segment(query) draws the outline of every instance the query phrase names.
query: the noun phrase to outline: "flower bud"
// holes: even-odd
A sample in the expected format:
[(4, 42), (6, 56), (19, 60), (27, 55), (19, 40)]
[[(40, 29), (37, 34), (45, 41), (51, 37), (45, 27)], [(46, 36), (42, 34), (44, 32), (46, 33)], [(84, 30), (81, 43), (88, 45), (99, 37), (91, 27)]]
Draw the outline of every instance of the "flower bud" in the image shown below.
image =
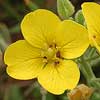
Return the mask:
[(73, 14), (75, 10), (74, 11), (74, 6), (72, 4), (69, 0), (57, 0), (57, 9), (58, 13), (62, 20), (63, 19), (68, 19), (71, 15), (72, 17), (72, 13)]

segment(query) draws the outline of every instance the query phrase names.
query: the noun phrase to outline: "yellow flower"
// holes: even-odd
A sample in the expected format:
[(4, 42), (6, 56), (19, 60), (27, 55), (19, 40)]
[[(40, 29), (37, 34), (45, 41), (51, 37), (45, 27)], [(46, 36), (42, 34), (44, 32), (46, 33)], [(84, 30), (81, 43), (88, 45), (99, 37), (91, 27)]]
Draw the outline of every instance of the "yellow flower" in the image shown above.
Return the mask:
[(87, 25), (89, 36), (90, 41), (92, 45), (96, 47), (99, 51), (100, 53), (100, 5), (96, 3), (92, 2), (86, 2), (88, 3), (83, 3), (82, 6), (83, 15), (84, 15)]
[[(39, 9), (26, 15), (23, 20), (21, 24), (21, 29), (25, 40), (20, 40), (14, 43), (8, 47), (5, 53), (4, 58), (5, 63), (8, 65), (7, 69), (7, 73), (12, 77), (16, 79), (26, 80), (29, 79), (37, 78), (40, 84), (48, 91), (54, 94), (61, 94), (67, 89), (73, 89), (77, 84), (79, 80), (80, 74), (79, 70), (76, 63), (69, 59), (75, 58), (80, 56), (84, 53), (88, 46), (89, 45), (87, 31), (84, 27), (72, 21), (68, 20), (61, 21), (55, 14), (47, 10)], [(69, 60), (65, 60), (65, 58), (67, 59)]]

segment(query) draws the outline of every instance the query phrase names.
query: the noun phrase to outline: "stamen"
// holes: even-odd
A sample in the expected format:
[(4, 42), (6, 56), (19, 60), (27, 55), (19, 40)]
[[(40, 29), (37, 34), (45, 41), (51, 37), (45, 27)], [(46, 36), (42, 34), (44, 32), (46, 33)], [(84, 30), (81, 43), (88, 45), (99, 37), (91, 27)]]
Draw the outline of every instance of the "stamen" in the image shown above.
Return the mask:
[(93, 36), (94, 40), (96, 37), (94, 34)]
[(42, 57), (44, 58), (43, 61), (45, 63), (49, 62), (48, 61), (46, 56)]
[(56, 56), (56, 57), (61, 58), (61, 56), (60, 51), (57, 51)]
[(45, 56), (42, 58), (47, 59), (47, 57)]
[(55, 61), (54, 64), (55, 66), (59, 64), (60, 62), (59, 61)]
[(49, 48), (52, 48), (53, 47), (52, 43), (50, 46), (49, 44)]
[(54, 43), (50, 45), (49, 44), (49, 48), (56, 48), (58, 46)]
[(55, 49), (57, 46), (55, 43), (54, 45)]
[(44, 58), (43, 61), (45, 63), (49, 62), (48, 61), (46, 56), (42, 57)]

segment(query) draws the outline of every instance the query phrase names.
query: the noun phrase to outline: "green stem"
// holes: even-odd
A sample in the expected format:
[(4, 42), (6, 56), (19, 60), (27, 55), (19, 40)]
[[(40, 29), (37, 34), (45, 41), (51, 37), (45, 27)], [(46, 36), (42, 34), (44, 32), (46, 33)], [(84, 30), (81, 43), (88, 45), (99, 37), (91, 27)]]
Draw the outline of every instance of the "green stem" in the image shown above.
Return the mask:
[(90, 78), (86, 70), (85, 69), (83, 64), (80, 64), (80, 69), (86, 80), (88, 82), (89, 77)]
[(89, 80), (90, 79), (95, 78), (95, 76), (92, 70), (92, 68), (88, 62), (87, 63), (83, 57), (81, 57), (81, 64), (86, 72), (87, 72)]
[(84, 60), (87, 61), (87, 62), (95, 60), (100, 58), (100, 56), (98, 55), (94, 56), (96, 57), (92, 57)]
[(34, 87), (34, 82), (33, 85), (32, 83), (30, 87), (29, 85), (29, 87), (25, 92), (25, 97), (26, 97), (33, 91)]
[(96, 81), (95, 82), (96, 77), (93, 72), (92, 68), (89, 63), (85, 61), (84, 57), (82, 56), (80, 60), (80, 66), (81, 64), (80, 69), (84, 76), (87, 81), (87, 84), (96, 88), (100, 88), (100, 83)]
[(91, 48), (88, 55), (90, 57), (92, 57), (94, 53), (96, 50), (96, 48)]
[(8, 45), (2, 37), (0, 35), (0, 48), (2, 52), (4, 52)]
[(93, 81), (97, 81), (100, 82), (100, 78), (97, 78), (93, 79)]

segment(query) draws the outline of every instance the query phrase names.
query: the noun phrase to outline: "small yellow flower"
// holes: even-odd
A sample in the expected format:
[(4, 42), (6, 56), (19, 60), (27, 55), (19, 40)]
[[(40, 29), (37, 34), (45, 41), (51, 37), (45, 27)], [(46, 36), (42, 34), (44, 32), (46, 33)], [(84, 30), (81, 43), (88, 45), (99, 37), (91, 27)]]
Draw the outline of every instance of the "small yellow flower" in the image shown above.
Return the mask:
[(99, 51), (100, 53), (100, 5), (96, 3), (92, 2), (86, 2), (88, 3), (83, 3), (82, 6), (83, 15), (84, 15), (87, 25), (89, 36), (90, 41), (92, 45), (96, 47)]
[[(37, 78), (40, 84), (48, 91), (54, 94), (61, 94), (67, 89), (73, 89), (77, 84), (79, 80), (80, 74), (79, 70), (76, 63), (69, 59), (75, 58), (80, 56), (84, 53), (88, 46), (89, 45), (88, 38), (87, 30), (82, 26), (72, 21), (68, 20), (61, 21), (55, 14), (47, 10), (39, 9), (26, 15), (23, 20), (21, 24), (21, 29), (25, 40), (20, 40), (14, 43), (8, 47), (5, 53), (4, 58), (5, 63), (8, 65), (7, 69), (7, 73), (12, 77), (16, 79), (26, 80), (29, 79)], [(69, 60), (65, 60), (65, 58), (67, 59)]]

